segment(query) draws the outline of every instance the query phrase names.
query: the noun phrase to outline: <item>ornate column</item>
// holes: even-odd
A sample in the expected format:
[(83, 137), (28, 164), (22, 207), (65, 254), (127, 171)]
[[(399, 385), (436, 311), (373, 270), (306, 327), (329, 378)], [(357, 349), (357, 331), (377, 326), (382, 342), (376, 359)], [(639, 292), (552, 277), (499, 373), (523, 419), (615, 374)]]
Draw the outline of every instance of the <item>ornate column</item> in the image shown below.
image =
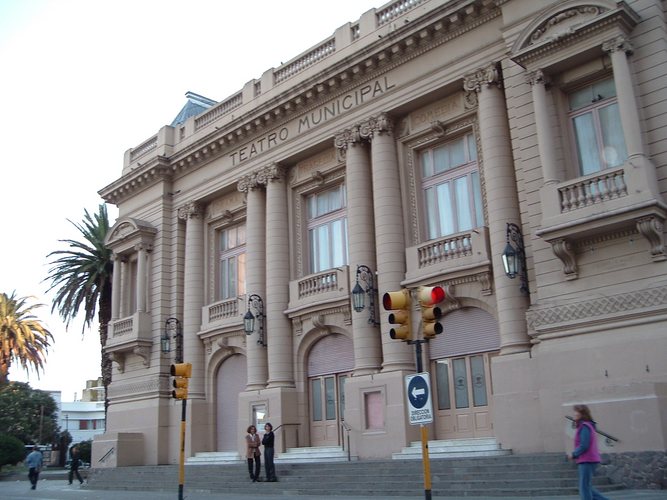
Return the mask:
[(118, 254), (114, 253), (112, 256), (113, 262), (112, 287), (112, 320), (116, 320), (120, 318), (121, 284), (121, 260)]
[[(256, 172), (245, 176), (238, 183), (238, 190), (246, 194), (246, 295), (256, 294), (266, 300), (265, 288), (266, 270), (266, 202), (264, 189)], [(246, 346), (247, 364), (247, 385), (246, 390), (257, 390), (266, 388), (268, 374), (266, 348), (256, 342), (256, 333), (247, 338)], [(270, 332), (267, 337), (270, 344)]]
[(548, 78), (541, 69), (527, 75), (527, 81), (531, 84), (539, 152), (543, 178), (545, 185), (557, 183), (562, 180), (562, 175), (556, 161), (555, 154), (554, 135), (551, 128), (548, 103), (546, 89), (548, 82)]
[(126, 258), (121, 258), (120, 265), (120, 285), (121, 293), (120, 297), (119, 314), (121, 318), (127, 317), (129, 304), (128, 303), (128, 288), (127, 284), (128, 280), (128, 267)]
[(294, 387), (294, 375), (291, 321), (283, 312), (288, 308), (290, 272), (288, 214), (286, 169), (278, 164), (273, 164), (266, 167), (258, 174), (266, 184), (266, 240), (268, 246), (266, 253), (266, 295), (265, 300), (266, 322), (265, 330), (270, 332), (266, 338), (268, 345), (268, 388), (281, 387)]
[[(346, 158), (347, 217), (348, 227), (348, 250), (350, 269), (349, 278), (351, 291), (354, 286), (356, 265), (365, 265), (376, 270), (372, 181), (369, 157), (366, 144), (362, 140), (359, 131), (360, 127), (356, 126), (338, 133), (335, 138), (334, 145)], [(375, 325), (369, 322), (369, 313), (367, 309), (358, 313), (352, 308), (351, 312), (355, 361), (355, 376), (379, 372), (382, 359), (380, 333)]]
[(184, 362), (192, 363), (192, 377), (189, 383), (189, 399), (205, 399), (204, 386), (204, 371), (205, 361), (203, 344), (197, 335), (201, 327), (201, 314), (204, 298), (204, 224), (203, 219), (204, 211), (202, 205), (198, 202), (190, 202), (178, 210), (178, 217), (186, 222), (185, 239), (184, 274), (183, 313), (183, 354)]
[(136, 311), (141, 313), (146, 312), (146, 269), (147, 249), (144, 243), (136, 245), (135, 249), (137, 250), (137, 272), (136, 291), (137, 303)]
[[(378, 116), (370, 118), (360, 125), (360, 136), (371, 140), (371, 152), (373, 203), (375, 218), (375, 243), (377, 267), (377, 287), (380, 292), (401, 289), (400, 283), (405, 277), (405, 243), (400, 184), (400, 176), (392, 122), (385, 112)], [(411, 349), (407, 344), (393, 340), (389, 336), (390, 327), (387, 321), (388, 315), (380, 314), (382, 335), (383, 371), (409, 370), (414, 368), (414, 357)]]
[(526, 317), (527, 299), (522, 293), (518, 281), (510, 279), (505, 275), (501, 257), (506, 244), (506, 223), (514, 223), (520, 226), (520, 214), (511, 147), (511, 141), (504, 96), (501, 88), (501, 79), (497, 65), (493, 63), (465, 77), (464, 89), (478, 92), (478, 115), (486, 192), (489, 234), (495, 285), (501, 346), (501, 354), (509, 354), (528, 350), (530, 345), (527, 333)]

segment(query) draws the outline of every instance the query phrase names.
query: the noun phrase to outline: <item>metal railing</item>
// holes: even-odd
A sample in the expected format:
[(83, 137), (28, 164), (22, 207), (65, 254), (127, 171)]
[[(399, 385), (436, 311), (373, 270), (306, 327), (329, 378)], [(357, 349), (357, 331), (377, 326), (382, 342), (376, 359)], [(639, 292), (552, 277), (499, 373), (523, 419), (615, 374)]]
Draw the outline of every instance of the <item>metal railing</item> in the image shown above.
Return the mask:
[(352, 428), (344, 421), (341, 422), (341, 427), (344, 433), (345, 433), (345, 437), (343, 441), (343, 450), (347, 452), (348, 461), (351, 461), (350, 435)]
[[(605, 438), (605, 444), (610, 447), (614, 446), (615, 443), (619, 443), (620, 441), (619, 439), (604, 432), (597, 429), (595, 429), (595, 433)], [(567, 420), (571, 421), (573, 429), (576, 427), (576, 422), (573, 417), (568, 416), (564, 416)]]
[(115, 447), (113, 447), (109, 449), (98, 461), (100, 463), (106, 460), (111, 454), (115, 452)]
[[(281, 453), (286, 453), (286, 447), (285, 432), (284, 427), (291, 426), (298, 426), (302, 425), (299, 423), (285, 423), (277, 426), (273, 431), (275, 434), (279, 429), (283, 428), (281, 433), (282, 441)], [(298, 448), (299, 446), (299, 434), (297, 428), (296, 436), (296, 440), (295, 447)]]

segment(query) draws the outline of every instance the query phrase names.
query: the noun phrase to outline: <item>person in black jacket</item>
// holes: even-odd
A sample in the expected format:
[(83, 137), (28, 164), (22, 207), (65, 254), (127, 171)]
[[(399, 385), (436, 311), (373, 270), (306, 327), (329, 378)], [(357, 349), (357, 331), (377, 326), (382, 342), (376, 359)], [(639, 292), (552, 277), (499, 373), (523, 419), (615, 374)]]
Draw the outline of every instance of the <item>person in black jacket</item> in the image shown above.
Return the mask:
[(68, 476), (69, 484), (71, 485), (73, 481), (73, 477), (75, 474), (80, 484), (83, 484), (83, 480), (79, 472), (80, 462), (80, 454), (78, 446), (73, 446), (70, 450), (70, 458), (71, 458), (69, 474)]
[(265, 432), (262, 439), (262, 444), (264, 447), (264, 455), (266, 475), (266, 480), (269, 482), (276, 482), (277, 480), (275, 473), (274, 458), (274, 438), (273, 428), (270, 423), (266, 423), (264, 428)]

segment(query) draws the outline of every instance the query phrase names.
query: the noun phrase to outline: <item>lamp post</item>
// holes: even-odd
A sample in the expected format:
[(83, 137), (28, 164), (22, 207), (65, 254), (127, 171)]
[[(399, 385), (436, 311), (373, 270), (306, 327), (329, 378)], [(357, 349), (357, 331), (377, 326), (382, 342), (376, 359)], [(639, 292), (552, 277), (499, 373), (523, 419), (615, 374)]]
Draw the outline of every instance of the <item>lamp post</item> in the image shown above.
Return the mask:
[(161, 352), (164, 354), (168, 354), (171, 350), (171, 339), (174, 338), (176, 342), (176, 357), (175, 361), (178, 363), (183, 363), (183, 352), (182, 331), (180, 321), (174, 317), (170, 317), (165, 322), (164, 329), (161, 338)]
[[(257, 294), (251, 294), (247, 299), (247, 311), (243, 318), (244, 324), (244, 330), (247, 336), (251, 336), (255, 329), (255, 320), (257, 317), (259, 324), (259, 337), (257, 341), (258, 345), (266, 346), (264, 339), (264, 307), (262, 298)], [(252, 309), (256, 310), (256, 316), (253, 314)]]
[[(373, 272), (367, 265), (358, 265), (356, 272), (356, 282), (351, 293), (352, 293), (352, 301), (354, 310), (359, 313), (365, 309), (365, 296), (369, 295), (369, 316), (368, 323), (375, 325), (380, 324), (376, 321), (375, 310), (375, 296), (376, 290), (374, 286)], [(361, 282), (363, 282), (365, 286), (361, 287)]]
[(513, 223), (507, 223), (506, 237), (507, 243), (502, 255), (502, 260), (505, 273), (511, 280), (519, 276), (521, 283), (520, 288), (521, 292), (527, 295), (529, 292), (526, 269), (524, 240), (521, 232), (519, 226)]

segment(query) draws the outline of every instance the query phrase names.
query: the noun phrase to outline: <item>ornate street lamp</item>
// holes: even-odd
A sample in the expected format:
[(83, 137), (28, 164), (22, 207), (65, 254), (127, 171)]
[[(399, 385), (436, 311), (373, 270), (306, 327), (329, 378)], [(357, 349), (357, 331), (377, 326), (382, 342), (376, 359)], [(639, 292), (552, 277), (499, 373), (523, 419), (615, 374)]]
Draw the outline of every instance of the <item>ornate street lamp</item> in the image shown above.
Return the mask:
[[(247, 336), (251, 336), (255, 329), (255, 320), (257, 317), (259, 324), (259, 337), (257, 341), (258, 345), (266, 346), (264, 339), (264, 307), (262, 298), (256, 294), (252, 294), (247, 298), (248, 307), (243, 319), (244, 323), (244, 330)], [(252, 308), (256, 311), (257, 316), (253, 315)]]
[[(377, 291), (374, 286), (373, 272), (367, 265), (358, 265), (356, 272), (356, 282), (352, 292), (352, 299), (353, 309), (359, 313), (365, 309), (365, 296), (369, 295), (369, 316), (368, 323), (371, 324), (378, 325), (375, 315), (375, 294)], [(363, 282), (365, 286), (363, 288), (360, 282)]]
[(526, 270), (525, 253), (524, 241), (519, 226), (513, 223), (507, 223), (506, 238), (507, 243), (502, 256), (502, 260), (505, 273), (511, 280), (519, 276), (521, 283), (520, 289), (522, 293), (527, 294), (529, 293)]
[(176, 362), (178, 363), (182, 362), (183, 358), (182, 333), (180, 321), (174, 317), (166, 319), (163, 332), (161, 336), (161, 352), (164, 354), (168, 354), (171, 350), (171, 339), (173, 338), (176, 342)]

